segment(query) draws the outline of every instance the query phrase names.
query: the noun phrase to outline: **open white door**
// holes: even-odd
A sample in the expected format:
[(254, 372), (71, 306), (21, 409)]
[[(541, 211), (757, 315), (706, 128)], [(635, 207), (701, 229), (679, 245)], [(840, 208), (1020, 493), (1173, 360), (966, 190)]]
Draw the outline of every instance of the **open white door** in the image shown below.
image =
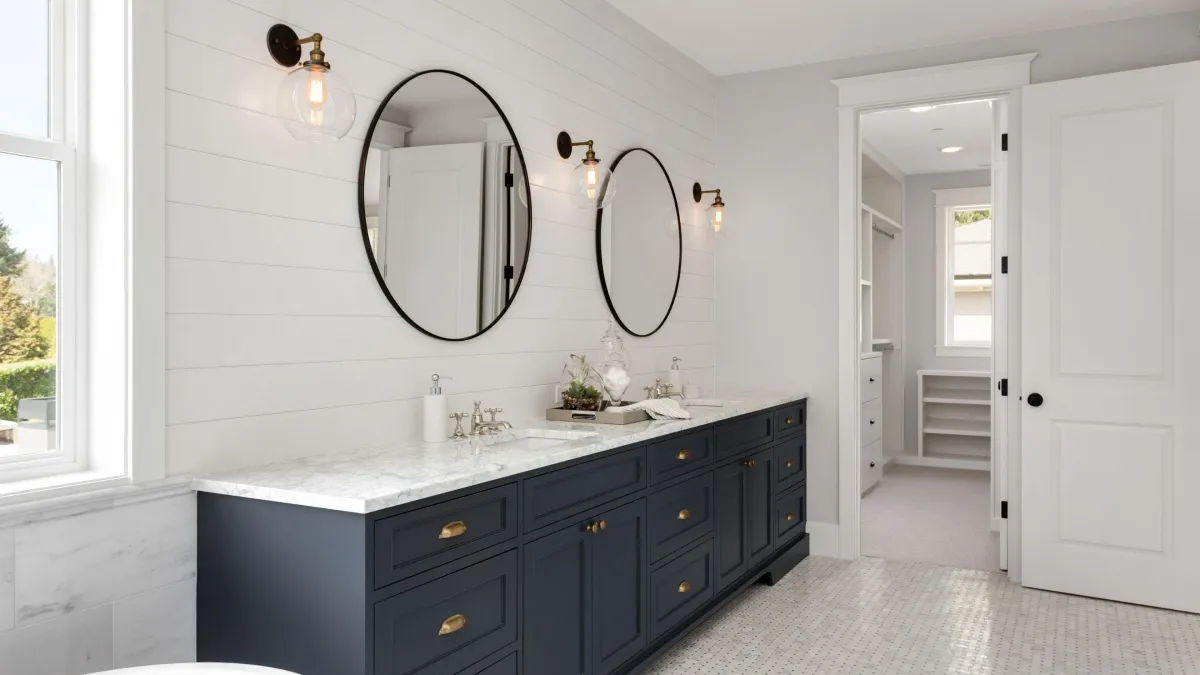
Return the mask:
[(1026, 586), (1200, 613), (1200, 353), (1193, 344), (1200, 330), (1200, 214), (1194, 199), (1200, 184), (1200, 62), (1030, 86), (1023, 95), (1023, 308), (1022, 581)]
[(472, 335), (479, 330), (481, 249), (482, 243), (484, 143), (467, 143), (390, 149), (388, 152), (388, 173), (390, 184), (386, 191), (386, 233), (378, 240), (386, 252), (386, 282), (397, 302), (415, 322), (436, 335), (454, 337)]

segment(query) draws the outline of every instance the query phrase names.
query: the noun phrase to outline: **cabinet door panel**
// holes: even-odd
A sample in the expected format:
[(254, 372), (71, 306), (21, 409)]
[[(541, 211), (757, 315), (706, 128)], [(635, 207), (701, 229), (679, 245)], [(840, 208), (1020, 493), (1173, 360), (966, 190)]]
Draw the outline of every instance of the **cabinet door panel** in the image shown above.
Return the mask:
[(715, 532), (716, 552), (717, 586), (720, 590), (739, 577), (747, 570), (746, 510), (747, 472), (740, 461), (716, 469), (715, 476), (716, 511), (717, 515)]
[(579, 523), (525, 545), (524, 552), (523, 596), (524, 600), (523, 648), (524, 672), (569, 675), (586, 675), (590, 674), (591, 586), (591, 535)]
[(648, 565), (646, 525), (646, 500), (641, 500), (602, 514), (594, 520), (604, 524), (602, 531), (592, 535), (592, 624), (594, 651), (593, 675), (605, 675), (642, 649), (648, 640), (646, 601)]
[(747, 476), (746, 502), (747, 538), (749, 565), (754, 566), (773, 551), (774, 517), (774, 507), (772, 489), (772, 468), (774, 452), (772, 448), (750, 457), (752, 465), (746, 468)]

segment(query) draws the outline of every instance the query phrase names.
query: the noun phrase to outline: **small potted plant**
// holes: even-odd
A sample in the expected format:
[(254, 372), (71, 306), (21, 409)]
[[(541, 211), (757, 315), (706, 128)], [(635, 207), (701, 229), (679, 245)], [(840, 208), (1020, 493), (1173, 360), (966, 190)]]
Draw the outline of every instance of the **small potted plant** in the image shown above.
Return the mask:
[(566, 389), (562, 393), (563, 408), (567, 410), (597, 411), (601, 409), (602, 395), (599, 389), (591, 383), (597, 379), (595, 371), (588, 362), (586, 355), (572, 355), (564, 370), (569, 379)]

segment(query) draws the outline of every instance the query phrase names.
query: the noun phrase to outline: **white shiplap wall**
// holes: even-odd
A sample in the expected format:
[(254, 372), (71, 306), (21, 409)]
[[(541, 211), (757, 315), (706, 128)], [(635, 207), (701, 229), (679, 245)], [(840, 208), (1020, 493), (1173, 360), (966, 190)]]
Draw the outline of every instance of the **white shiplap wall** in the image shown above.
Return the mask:
[[(702, 208), (690, 201), (690, 183), (713, 178), (715, 78), (600, 0), (168, 0), (167, 55), (167, 230), (168, 470), (172, 475), (218, 470), (300, 456), (393, 444), (419, 438), (422, 397), (434, 372), (456, 378), (446, 383), (452, 410), (467, 410), (474, 397), (505, 408), (508, 420), (537, 419), (545, 408), (569, 352), (596, 348), (610, 316), (598, 284), (594, 251), (594, 214), (573, 208), (565, 191), (574, 162), (558, 159), (553, 140), (560, 129), (596, 141), (599, 157), (610, 161), (620, 149), (641, 145), (657, 153), (672, 174), (685, 223), (683, 271), (679, 298), (668, 324), (651, 339), (628, 339), (635, 365), (634, 393), (680, 355), (691, 379), (712, 393), (715, 381), (713, 244)], [(393, 312), (376, 286), (361, 245), (356, 209), (357, 169), (364, 130), (384, 94), (407, 74), (427, 68), (456, 69), (480, 83), (503, 106), (523, 146), (532, 187), (534, 224), (529, 268), (515, 304), (502, 321), (483, 337), (459, 343), (437, 341), (419, 334)], [(272, 62), (264, 46), (266, 29), (275, 22), (286, 22), (302, 33), (321, 31), (329, 60), (358, 94), (358, 120), (349, 137), (328, 146), (296, 142), (273, 119), (276, 88), (285, 71)]]

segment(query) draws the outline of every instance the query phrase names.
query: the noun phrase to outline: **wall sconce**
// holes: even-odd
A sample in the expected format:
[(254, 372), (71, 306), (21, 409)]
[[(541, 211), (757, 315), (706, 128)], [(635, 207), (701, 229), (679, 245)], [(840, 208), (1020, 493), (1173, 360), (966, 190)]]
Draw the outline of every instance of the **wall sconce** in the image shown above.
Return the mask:
[[(293, 29), (283, 24), (277, 24), (268, 29), (267, 40), (268, 50), (276, 62), (285, 67), (301, 66), (287, 75), (280, 84), (277, 94), (277, 112), (284, 127), (297, 139), (313, 142), (332, 142), (344, 137), (353, 125), (356, 115), (356, 101), (353, 91), (343, 79), (332, 72), (321, 48), (322, 34), (316, 33), (301, 40)], [(312, 44), (309, 60), (300, 65), (303, 44)]]
[(579, 208), (588, 209), (605, 208), (611, 203), (615, 195), (615, 178), (609, 169), (600, 165), (600, 160), (595, 156), (592, 140), (580, 142), (573, 142), (569, 134), (564, 131), (557, 136), (557, 147), (561, 158), (570, 159), (574, 147), (586, 145), (587, 151), (580, 165), (575, 168), (572, 174), (572, 201)]
[(714, 233), (720, 234), (724, 219), (724, 210), (725, 204), (721, 198), (720, 189), (704, 190), (697, 181), (693, 186), (692, 194), (695, 202), (700, 203), (704, 194), (715, 193), (715, 199), (711, 205), (711, 215), (710, 220)]

